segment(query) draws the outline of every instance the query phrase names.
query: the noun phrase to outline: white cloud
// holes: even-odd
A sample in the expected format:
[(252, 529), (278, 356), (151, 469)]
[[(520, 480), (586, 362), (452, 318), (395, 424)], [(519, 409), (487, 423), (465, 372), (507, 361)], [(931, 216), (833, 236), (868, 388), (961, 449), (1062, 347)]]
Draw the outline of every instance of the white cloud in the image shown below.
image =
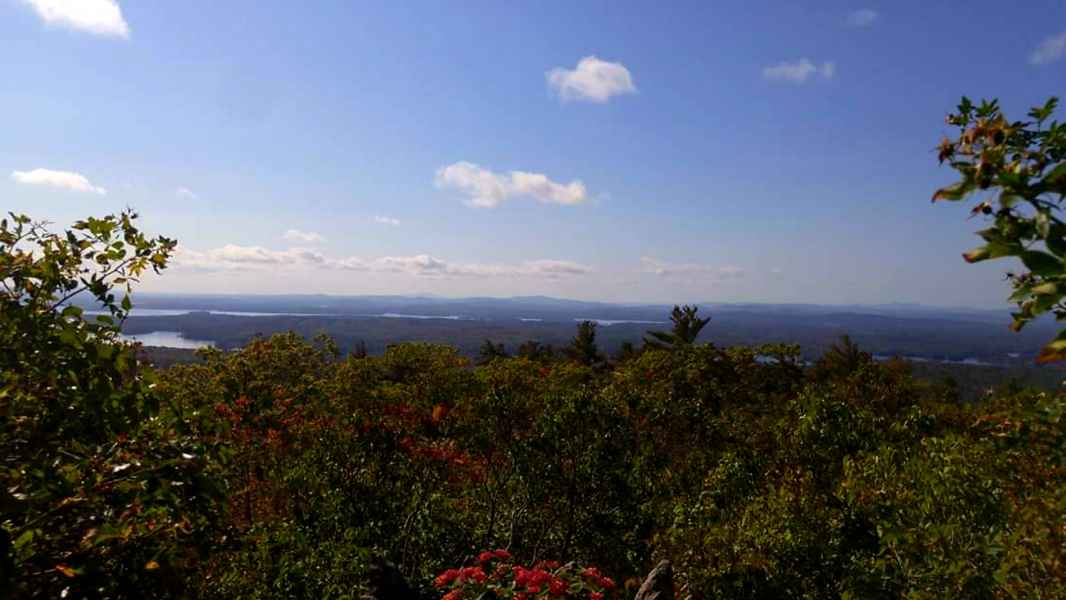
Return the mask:
[(206, 270), (228, 270), (252, 268), (309, 265), (324, 265), (328, 260), (319, 252), (304, 248), (294, 248), (278, 251), (256, 246), (244, 246), (228, 244), (221, 247), (203, 252), (192, 250), (179, 246), (174, 256), (174, 266)]
[(372, 270), (373, 266), (370, 262), (358, 257), (350, 257), (348, 258), (334, 260), (330, 262), (330, 266), (336, 269), (354, 271), (368, 271)]
[(389, 256), (378, 259), (371, 264), (374, 270), (394, 272), (404, 272), (417, 275), (437, 276), (446, 274), (453, 269), (445, 261), (425, 254), (420, 255), (395, 257)]
[(589, 267), (571, 261), (557, 260), (537, 260), (524, 263), (523, 268), (528, 272), (548, 276), (582, 275), (592, 272)]
[(437, 170), (435, 180), (437, 187), (457, 189), (470, 196), (470, 205), (480, 207), (495, 207), (511, 195), (508, 178), (494, 173), (475, 164), (467, 162), (458, 162)]
[(281, 236), (286, 240), (307, 243), (321, 243), (325, 241), (325, 239), (320, 233), (303, 231), (298, 229), (289, 229)]
[(14, 171), (11, 176), (13, 180), (20, 184), (50, 186), (81, 192), (93, 193), (106, 196), (107, 190), (92, 184), (84, 175), (75, 172), (61, 171), (39, 168), (28, 172)]
[(398, 226), (402, 223), (398, 219), (390, 217), (384, 216), (374, 216), (374, 222), (381, 224), (393, 226)]
[(175, 190), (175, 196), (180, 199), (185, 200), (196, 200), (199, 198), (198, 195), (191, 190), (185, 187), (180, 187)]
[(456, 189), (469, 196), (468, 204), (473, 207), (492, 208), (499, 206), (503, 201), (513, 197), (530, 197), (542, 203), (568, 205), (581, 204), (589, 198), (584, 184), (579, 179), (566, 184), (554, 182), (543, 174), (520, 171), (512, 171), (507, 174), (498, 174), (469, 162), (462, 161), (437, 169), (435, 182), (438, 188)]
[(804, 83), (813, 76), (831, 80), (835, 75), (835, 63), (831, 61), (823, 62), (820, 66), (815, 64), (805, 57), (793, 62), (785, 61), (772, 66), (763, 68), (762, 73), (765, 79), (798, 84)]
[(279, 251), (270, 250), (257, 246), (243, 246), (228, 244), (222, 247), (208, 252), (207, 256), (211, 259), (219, 262), (237, 264), (270, 265), (319, 264), (323, 264), (327, 261), (324, 256), (316, 251), (304, 248), (295, 248)]
[(46, 24), (63, 26), (99, 35), (125, 38), (129, 37), (130, 29), (122, 14), (121, 9), (116, 0), (23, 0), (29, 4)]
[(544, 259), (523, 262), (515, 265), (485, 264), (474, 263), (470, 264), (454, 263), (438, 258), (423, 254), (414, 256), (396, 257), (385, 257), (370, 261), (356, 258), (345, 259), (344, 263), (348, 269), (404, 273), (417, 276), (438, 278), (471, 277), (483, 278), (490, 277), (528, 277), (554, 279), (585, 274), (592, 272), (589, 267), (570, 261)]
[(588, 56), (581, 59), (573, 70), (560, 67), (554, 68), (546, 73), (547, 82), (550, 88), (563, 100), (578, 100), (599, 103), (607, 102), (612, 96), (635, 93), (636, 89), (629, 71), (622, 63), (604, 61), (594, 56)]
[(1046, 38), (1031, 55), (1029, 60), (1031, 64), (1038, 65), (1047, 64), (1066, 57), (1066, 32)]
[(879, 14), (877, 11), (870, 9), (859, 9), (848, 14), (847, 21), (848, 24), (855, 27), (869, 27), (879, 18)]
[(686, 278), (716, 281), (722, 281), (743, 278), (746, 272), (743, 268), (734, 266), (712, 267), (704, 265), (680, 263), (669, 263), (653, 258), (644, 256), (640, 258), (642, 272), (651, 273), (664, 278), (677, 276)]
[(591, 273), (589, 267), (571, 261), (546, 259), (528, 261), (510, 265), (505, 264), (455, 263), (426, 254), (406, 256), (388, 256), (376, 258), (351, 257), (335, 259), (327, 257), (316, 251), (304, 248), (293, 248), (286, 250), (272, 250), (257, 246), (242, 246), (230, 244), (202, 252), (179, 247), (174, 258), (174, 267), (209, 271), (282, 269), (287, 268), (315, 268), (337, 271), (354, 271), (401, 274), (427, 278), (454, 278), (523, 277), (555, 279)]
[(514, 194), (531, 196), (541, 202), (568, 205), (583, 203), (587, 198), (586, 189), (580, 181), (574, 181), (567, 184), (562, 184), (551, 181), (548, 177), (542, 174), (519, 171), (512, 171), (510, 175), (511, 179), (511, 188)]

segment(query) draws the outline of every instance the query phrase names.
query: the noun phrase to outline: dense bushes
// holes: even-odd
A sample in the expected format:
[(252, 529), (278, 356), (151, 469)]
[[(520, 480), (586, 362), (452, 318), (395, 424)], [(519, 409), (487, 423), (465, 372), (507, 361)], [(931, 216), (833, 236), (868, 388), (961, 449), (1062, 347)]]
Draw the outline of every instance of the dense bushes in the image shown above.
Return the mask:
[[(128, 296), (119, 301), (114, 294), (147, 270), (164, 268), (175, 243), (164, 238), (149, 240), (134, 225), (135, 215), (128, 214), (80, 222), (64, 235), (53, 234), (22, 216), (0, 222), (0, 504), (2, 511), (0, 593), (21, 597), (120, 597), (181, 595), (191, 590), (193, 573), (210, 548), (223, 517), (218, 504), (225, 478), (214, 458), (214, 439), (195, 435), (166, 409), (167, 398), (154, 391), (155, 375), (138, 364), (132, 347), (117, 342), (117, 325), (131, 308)], [(77, 294), (93, 295), (107, 314), (85, 318), (81, 310), (63, 303)]]
[[(945, 401), (942, 392), (912, 379), (903, 363), (877, 363), (862, 353), (834, 352), (815, 368), (803, 369), (792, 347), (719, 349), (709, 344), (643, 352), (610, 367), (499, 357), (475, 369), (448, 348), (429, 345), (394, 346), (383, 356), (337, 360), (321, 345), (279, 335), (230, 354), (212, 353), (204, 364), (173, 368), (161, 375), (161, 390), (178, 404), (228, 424), (222, 430), (235, 457), (229, 462), (231, 544), (218, 550), (203, 579), (205, 595), (356, 595), (371, 556), (385, 556), (427, 592), (433, 577), (453, 565), (470, 564), (478, 548), (505, 547), (525, 564), (558, 557), (597, 565), (631, 586), (660, 557), (673, 559), (683, 591), (693, 597), (897, 597), (901, 595), (1024, 596), (1064, 584), (1063, 398), (1027, 391), (972, 406)], [(235, 436), (231, 413), (242, 403), (257, 410), (255, 435)]]

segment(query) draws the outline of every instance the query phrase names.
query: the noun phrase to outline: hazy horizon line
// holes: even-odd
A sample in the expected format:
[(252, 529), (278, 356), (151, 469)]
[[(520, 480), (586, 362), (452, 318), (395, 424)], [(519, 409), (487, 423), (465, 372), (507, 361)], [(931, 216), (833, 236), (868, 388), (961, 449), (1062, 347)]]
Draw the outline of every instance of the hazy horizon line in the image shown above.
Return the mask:
[(275, 298), (324, 297), (340, 299), (401, 298), (451, 301), (540, 299), (566, 302), (623, 306), (672, 306), (676, 305), (723, 306), (801, 306), (834, 307), (906, 307), (947, 310), (964, 310), (987, 311), (1009, 310), (1012, 305), (1005, 303), (1001, 306), (961, 305), (941, 305), (899, 300), (870, 303), (851, 302), (784, 301), (713, 301), (709, 300), (691, 301), (641, 301), (619, 300), (597, 300), (536, 294), (502, 296), (480, 295), (448, 295), (433, 293), (353, 294), (341, 294), (321, 292), (267, 293), (141, 291), (132, 293), (132, 297), (203, 297), (226, 298)]

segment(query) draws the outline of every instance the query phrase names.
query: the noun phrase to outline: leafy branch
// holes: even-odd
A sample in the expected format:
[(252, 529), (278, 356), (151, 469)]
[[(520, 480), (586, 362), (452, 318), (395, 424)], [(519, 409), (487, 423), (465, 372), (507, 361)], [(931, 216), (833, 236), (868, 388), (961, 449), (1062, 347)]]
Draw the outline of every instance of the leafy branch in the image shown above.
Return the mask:
[[(1066, 224), (1059, 214), (1066, 191), (1066, 125), (1051, 120), (1059, 101), (1054, 97), (1028, 113), (1029, 121), (1009, 121), (996, 100), (984, 100), (979, 105), (964, 97), (953, 114), (948, 115), (947, 123), (959, 129), (957, 139), (944, 138), (939, 147), (939, 161), (947, 163), (962, 176), (960, 180), (936, 191), (931, 200), (961, 201), (977, 193), (989, 192), (987, 196), (974, 206), (972, 214), (990, 219), (993, 226), (976, 232), (986, 243), (962, 255), (970, 263), (1006, 257), (1017, 257), (1024, 267), (1024, 271), (1007, 273), (1014, 291), (1009, 299), (1020, 308), (1013, 315), (1012, 329), (1019, 330), (1032, 320), (1050, 311), (1060, 321), (1066, 320), (1066, 265)], [(1066, 333), (1066, 328), (1039, 353), (1038, 362), (1066, 360)]]

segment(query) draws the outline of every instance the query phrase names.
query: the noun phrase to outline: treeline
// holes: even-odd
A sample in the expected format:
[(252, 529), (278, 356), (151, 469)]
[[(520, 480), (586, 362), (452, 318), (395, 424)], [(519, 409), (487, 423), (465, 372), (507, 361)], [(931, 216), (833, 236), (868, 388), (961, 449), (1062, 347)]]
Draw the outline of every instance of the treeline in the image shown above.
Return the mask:
[(546, 558), (595, 564), (631, 588), (658, 558), (672, 559), (686, 597), (897, 597), (905, 595), (1025, 596), (1062, 588), (1064, 575), (1063, 397), (1023, 391), (967, 406), (910, 377), (903, 363), (879, 363), (852, 345), (843, 344), (806, 370), (791, 347), (717, 349), (713, 344), (671, 344), (610, 364), (579, 343), (559, 360), (495, 357), (474, 370), (451, 348), (429, 345), (396, 345), (380, 357), (338, 359), (325, 339), (313, 344), (293, 336), (276, 336), (234, 353), (209, 352), (206, 363), (164, 372), (159, 389), (183, 415), (192, 415), (199, 438), (217, 440), (229, 451), (227, 514), (233, 545), (213, 551), (196, 580), (204, 594), (320, 597), (357, 594), (373, 556), (384, 557), (425, 588), (446, 567), (470, 562), (479, 549), (499, 547), (530, 563)]
[[(887, 356), (916, 356), (932, 361), (969, 359), (997, 365), (1032, 365), (1041, 345), (1057, 332), (1054, 321), (1045, 318), (1016, 333), (1009, 331), (1010, 316), (1003, 312), (1000, 319), (968, 319), (960, 315), (924, 316), (861, 314), (860, 309), (835, 313), (824, 310), (811, 313), (768, 306), (749, 310), (724, 309), (714, 312), (714, 342), (726, 346), (789, 342), (800, 344), (805, 359), (814, 361), (846, 332), (872, 354)], [(371, 354), (381, 354), (389, 344), (426, 341), (454, 346), (465, 355), (475, 358), (484, 339), (504, 344), (509, 354), (516, 354), (523, 343), (532, 340), (561, 349), (568, 345), (574, 334), (574, 322), (567, 317), (555, 321), (523, 322), (517, 318), (477, 320), (362, 318), (338, 316), (270, 316), (248, 317), (202, 313), (173, 316), (133, 316), (123, 324), (125, 334), (143, 334), (158, 331), (175, 331), (192, 340), (208, 340), (225, 349), (239, 348), (256, 336), (293, 331), (309, 338), (324, 332), (334, 338), (344, 351), (353, 351), (363, 343)], [(597, 341), (602, 351), (613, 356), (626, 341), (639, 346), (649, 324), (615, 323), (597, 328)], [(654, 315), (640, 315), (653, 320), (667, 320), (669, 307)], [(605, 316), (591, 311), (573, 316)]]

